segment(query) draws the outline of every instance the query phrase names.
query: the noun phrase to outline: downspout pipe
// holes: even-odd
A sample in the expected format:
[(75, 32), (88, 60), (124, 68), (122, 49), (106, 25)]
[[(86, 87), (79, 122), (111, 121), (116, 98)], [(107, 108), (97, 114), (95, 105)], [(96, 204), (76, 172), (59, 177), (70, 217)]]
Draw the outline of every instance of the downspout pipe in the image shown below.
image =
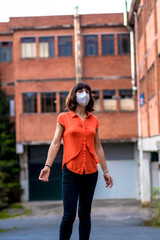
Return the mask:
[(124, 6), (123, 21), (124, 26), (129, 30), (130, 34), (130, 49), (131, 65), (131, 76), (132, 92), (134, 97), (135, 93), (137, 90), (135, 78), (135, 61), (134, 57), (135, 53), (134, 44), (134, 32), (132, 28), (128, 25), (127, 10), (127, 0), (124, 0)]

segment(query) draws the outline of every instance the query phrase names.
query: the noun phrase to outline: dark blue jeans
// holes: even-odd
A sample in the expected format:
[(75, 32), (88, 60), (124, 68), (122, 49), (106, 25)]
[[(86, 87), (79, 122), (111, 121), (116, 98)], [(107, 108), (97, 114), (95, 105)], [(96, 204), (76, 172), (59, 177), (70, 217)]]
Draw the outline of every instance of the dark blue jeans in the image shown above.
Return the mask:
[(64, 211), (62, 221), (60, 227), (60, 236), (59, 240), (69, 240), (71, 236), (72, 232), (73, 224), (76, 216), (78, 199), (79, 201), (78, 209), (79, 225), (79, 240), (89, 240), (90, 233), (91, 227), (91, 210), (92, 202), (96, 184), (97, 182), (98, 172), (91, 174), (85, 174), (85, 173), (82, 175), (71, 172), (65, 165), (63, 171), (62, 183), (63, 203)]

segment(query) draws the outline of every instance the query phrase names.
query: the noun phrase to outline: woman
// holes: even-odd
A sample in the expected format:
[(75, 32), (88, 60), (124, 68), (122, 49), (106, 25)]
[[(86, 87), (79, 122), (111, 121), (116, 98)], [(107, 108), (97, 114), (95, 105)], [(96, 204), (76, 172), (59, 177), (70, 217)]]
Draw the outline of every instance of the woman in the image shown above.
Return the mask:
[(89, 113), (93, 111), (94, 100), (93, 99), (90, 86), (84, 83), (77, 83), (71, 90), (66, 100), (66, 105), (69, 112), (62, 113), (58, 116), (56, 129), (54, 137), (49, 149), (47, 159), (45, 165), (40, 174), (39, 179), (40, 180), (47, 182), (49, 178), (51, 165), (52, 165), (60, 146), (62, 137), (63, 137), (64, 149), (63, 162), (62, 166), (63, 170), (62, 184), (63, 202), (64, 212), (60, 227), (60, 240), (69, 240), (71, 236), (73, 224), (76, 216), (77, 206), (77, 202), (79, 201), (78, 209), (79, 223), (79, 240), (88, 240), (90, 235), (91, 225), (91, 208), (93, 197), (98, 175), (97, 164), (99, 162), (101, 166), (106, 184), (106, 187), (110, 186), (110, 189), (113, 185), (113, 181), (109, 173), (104, 154), (99, 138), (98, 131), (98, 119), (93, 115)]

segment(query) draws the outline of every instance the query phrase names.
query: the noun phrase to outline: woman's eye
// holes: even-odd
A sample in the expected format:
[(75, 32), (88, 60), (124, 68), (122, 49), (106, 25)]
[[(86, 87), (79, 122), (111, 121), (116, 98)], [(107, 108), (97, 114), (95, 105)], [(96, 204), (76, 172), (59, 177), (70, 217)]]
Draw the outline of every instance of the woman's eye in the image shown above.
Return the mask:
[(80, 93), (83, 91), (81, 90), (76, 91), (79, 93)]

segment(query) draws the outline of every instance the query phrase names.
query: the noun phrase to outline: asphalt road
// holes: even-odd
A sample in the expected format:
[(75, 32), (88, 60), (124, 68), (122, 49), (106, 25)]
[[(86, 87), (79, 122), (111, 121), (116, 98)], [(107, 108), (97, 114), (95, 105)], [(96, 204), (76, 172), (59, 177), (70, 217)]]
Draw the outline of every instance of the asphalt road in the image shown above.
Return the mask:
[[(160, 240), (160, 228), (156, 228), (146, 227), (142, 225), (144, 219), (148, 213), (147, 211), (140, 208), (139, 203), (135, 203), (138, 205), (129, 204), (125, 207), (120, 207), (122, 202), (119, 202), (119, 207), (108, 205), (106, 208), (101, 201), (94, 209), (92, 215), (92, 227), (90, 240)], [(5, 229), (11, 229), (0, 233), (0, 240), (58, 240), (58, 235), (61, 218), (61, 211), (62, 210), (58, 211), (56, 206), (56, 214), (51, 211), (50, 206), (48, 209), (48, 213), (44, 212), (38, 213), (33, 216), (28, 217), (24, 217), (12, 218), (4, 220), (0, 220), (0, 228)], [(71, 240), (78, 240), (78, 220), (77, 218), (74, 224), (73, 232)]]

